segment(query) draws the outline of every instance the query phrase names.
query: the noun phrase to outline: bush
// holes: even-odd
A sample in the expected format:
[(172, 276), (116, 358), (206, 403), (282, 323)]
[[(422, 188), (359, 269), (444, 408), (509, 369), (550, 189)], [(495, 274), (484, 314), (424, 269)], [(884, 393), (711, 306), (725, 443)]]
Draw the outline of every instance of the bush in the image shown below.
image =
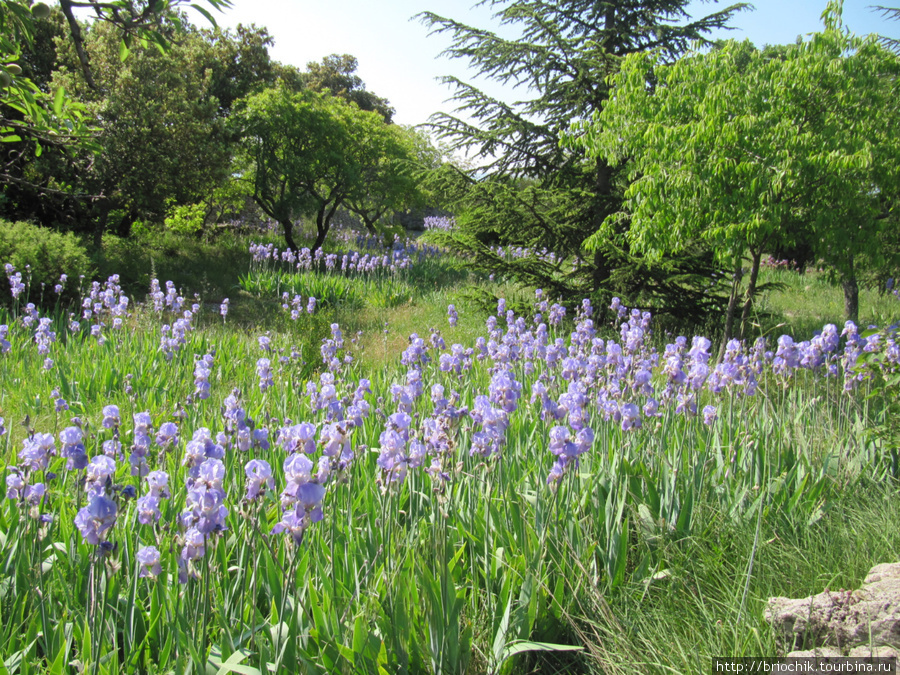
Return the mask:
[(191, 235), (195, 234), (201, 231), (205, 225), (207, 208), (204, 204), (192, 204), (171, 207), (164, 222), (167, 229), (175, 233)]
[[(60, 275), (66, 274), (69, 280), (65, 287), (65, 293), (73, 296), (77, 293), (80, 275), (91, 276), (91, 263), (86, 251), (73, 233), (62, 233), (24, 222), (10, 222), (0, 219), (0, 265), (11, 263), (22, 275), (23, 281), (29, 286), (19, 299), (24, 302), (49, 303), (57, 298), (52, 289), (59, 281)], [(12, 297), (3, 291), (0, 302), (6, 304)], [(42, 282), (46, 286), (42, 295), (41, 289)]]

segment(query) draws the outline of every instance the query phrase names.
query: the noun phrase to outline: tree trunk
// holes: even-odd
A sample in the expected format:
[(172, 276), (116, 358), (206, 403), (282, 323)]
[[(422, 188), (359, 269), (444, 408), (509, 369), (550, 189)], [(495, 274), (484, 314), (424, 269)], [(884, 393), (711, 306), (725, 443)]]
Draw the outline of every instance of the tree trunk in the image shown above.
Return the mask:
[(96, 84), (93, 78), (87, 53), (84, 47), (84, 40), (80, 25), (74, 14), (72, 0), (60, 0), (60, 7), (67, 21), (72, 39), (73, 44), (80, 62), (85, 81), (91, 89), (97, 90)]
[(317, 223), (317, 235), (313, 245), (311, 249), (311, 253), (313, 254), (320, 249), (327, 235), (328, 230), (324, 228), (319, 227)]
[(263, 212), (282, 226), (286, 244), (291, 251), (295, 253), (300, 252), (293, 238), (293, 223), (289, 215), (285, 215), (283, 210), (276, 210), (271, 203), (263, 199), (254, 194), (253, 199)]
[[(598, 246), (594, 252), (591, 287), (594, 292), (600, 290), (609, 279), (612, 271), (608, 253), (603, 246)], [(596, 180), (595, 185), (598, 196), (607, 197), (612, 193), (612, 167), (599, 158), (596, 164)], [(595, 200), (594, 231), (599, 229), (608, 214), (599, 209), (599, 200)]]
[(317, 218), (316, 222), (317, 228), (317, 234), (316, 239), (311, 250), (313, 254), (322, 246), (328, 234), (333, 216), (341, 204), (341, 200), (335, 200), (330, 208), (327, 208), (327, 202), (321, 206), (317, 214)]
[(733, 333), (735, 316), (742, 279), (742, 256), (739, 255), (735, 257), (732, 285), (726, 316), (724, 335), (720, 349), (718, 360), (721, 360), (724, 355), (727, 343), (731, 340)]
[(858, 324), (859, 306), (859, 292), (858, 281), (855, 273), (854, 262), (851, 257), (848, 271), (844, 276), (842, 280), (842, 286), (844, 295), (845, 315), (846, 319)]
[(376, 220), (367, 215), (362, 215), (363, 224), (369, 232), (373, 235), (377, 235), (377, 229), (375, 225)]
[(293, 222), (289, 219), (285, 218), (278, 221), (282, 225), (286, 244), (291, 251), (297, 254), (299, 250), (293, 238)]
[(116, 226), (116, 233), (119, 237), (128, 238), (131, 234), (133, 222), (137, 219), (138, 214), (136, 209), (132, 208), (123, 215)]
[(109, 200), (104, 198), (99, 201), (98, 208), (99, 212), (93, 234), (93, 243), (94, 247), (98, 252), (102, 247), (102, 241), (104, 232), (106, 231), (109, 213), (112, 205), (110, 204)]
[(762, 253), (761, 249), (755, 250), (751, 249), (752, 264), (749, 282), (746, 292), (744, 305), (742, 313), (740, 326), (739, 339), (744, 340), (747, 334), (747, 325), (749, 322), (750, 314), (756, 290), (758, 275), (761, 263), (761, 257)]
[(609, 261), (609, 257), (602, 247), (598, 247), (594, 252), (593, 258), (592, 281), (592, 291), (596, 292), (602, 288), (609, 279), (611, 272), (611, 267)]
[(317, 231), (317, 235), (311, 250), (312, 254), (315, 254), (323, 244), (327, 236), (330, 222), (326, 215), (326, 208), (324, 204), (318, 211), (316, 221)]

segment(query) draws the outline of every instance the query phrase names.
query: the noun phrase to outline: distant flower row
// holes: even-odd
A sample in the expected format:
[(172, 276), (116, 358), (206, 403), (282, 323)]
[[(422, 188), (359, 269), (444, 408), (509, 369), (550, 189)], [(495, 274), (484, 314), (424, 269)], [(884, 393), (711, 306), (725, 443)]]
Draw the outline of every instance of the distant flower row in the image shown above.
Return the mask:
[(407, 240), (396, 240), (390, 250), (385, 250), (382, 240), (378, 237), (357, 235), (356, 243), (363, 251), (353, 250), (341, 253), (327, 253), (321, 248), (313, 252), (308, 248), (302, 248), (296, 253), (288, 249), (280, 249), (273, 244), (251, 244), (249, 249), (255, 264), (279, 263), (289, 266), (297, 271), (313, 271), (368, 274), (384, 271), (394, 272), (410, 268), (413, 264), (438, 255), (439, 251), (433, 247), (423, 246)]

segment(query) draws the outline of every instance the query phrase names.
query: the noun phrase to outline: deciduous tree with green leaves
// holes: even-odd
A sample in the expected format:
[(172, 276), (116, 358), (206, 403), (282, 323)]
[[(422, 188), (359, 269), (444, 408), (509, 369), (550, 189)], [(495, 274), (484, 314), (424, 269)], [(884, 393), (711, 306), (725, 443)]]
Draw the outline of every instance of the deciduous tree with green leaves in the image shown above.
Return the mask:
[(255, 201), (266, 214), (282, 225), (287, 247), (298, 250), (293, 234), (295, 221), (302, 216), (315, 216), (317, 231), (313, 252), (321, 247), (326, 238), (336, 211), (350, 199), (363, 199), (368, 181), (379, 174), (379, 167), (403, 158), (403, 147), (395, 142), (394, 131), (378, 113), (365, 111), (339, 97), (308, 91), (295, 92), (280, 86), (248, 97), (239, 108), (233, 121), (241, 138), (241, 151), (238, 161), (245, 178), (253, 183)]
[(210, 42), (201, 31), (185, 26), (179, 40), (164, 53), (151, 46), (135, 46), (125, 62), (118, 57), (119, 33), (112, 26), (95, 22), (85, 31), (83, 48), (96, 70), (91, 87), (77, 64), (75, 53), (64, 54), (54, 80), (83, 102), (89, 112), (98, 120), (95, 140), (100, 148), (89, 167), (71, 178), (103, 198), (96, 201), (92, 219), (102, 227), (107, 213), (113, 210), (121, 212), (120, 225), (111, 223), (123, 235), (135, 220), (162, 222), (168, 204), (187, 204), (201, 201), (229, 174), (231, 153), (222, 107), (213, 92), (216, 88), (215, 69), (220, 60), (224, 41)]
[[(841, 26), (841, 3), (827, 6), (824, 30), (799, 43), (774, 50), (758, 50), (748, 43), (729, 42), (707, 53), (696, 53), (669, 64), (656, 52), (630, 55), (612, 81), (614, 92), (604, 108), (588, 123), (577, 126), (572, 145), (586, 149), (590, 155), (627, 168), (630, 179), (622, 211), (608, 216), (586, 245), (600, 246), (624, 217), (631, 223), (624, 237), (633, 248), (655, 257), (680, 251), (697, 237), (714, 246), (718, 256), (732, 265), (734, 274), (726, 325), (726, 339), (733, 335), (740, 296), (744, 298), (737, 336), (746, 335), (762, 255), (766, 248), (791, 237), (791, 228), (799, 224), (807, 231), (815, 255), (832, 267), (844, 287), (847, 318), (855, 319), (858, 312), (857, 275), (860, 265), (883, 263), (880, 236), (900, 188), (900, 138), (895, 131), (900, 105), (900, 60), (880, 44), (876, 36), (856, 37)], [(741, 270), (749, 257), (750, 271), (744, 287)]]
[(369, 157), (362, 170), (358, 184), (348, 197), (345, 205), (348, 210), (358, 216), (369, 231), (375, 234), (378, 224), (396, 212), (424, 206), (426, 197), (422, 189), (421, 172), (436, 168), (440, 163), (440, 154), (425, 136), (414, 129), (391, 124), (372, 135), (366, 149)]
[[(48, 88), (33, 81), (18, 63), (24, 47), (32, 43), (38, 30), (38, 23), (47, 20), (53, 10), (49, 4), (27, 0), (0, 0), (0, 143), (29, 143), (38, 157), (44, 145), (96, 148), (92, 138), (95, 129), (81, 104), (69, 97), (63, 87)], [(230, 6), (230, 0), (206, 0), (202, 3), (189, 3), (184, 0), (110, 0), (103, 2), (92, 0), (59, 0), (59, 6), (67, 22), (71, 43), (76, 51), (83, 75), (90, 86), (94, 87), (93, 74), (85, 48), (82, 28), (74, 15), (74, 10), (82, 8), (91, 10), (95, 21), (107, 23), (115, 27), (118, 34), (120, 55), (124, 60), (133, 44), (153, 44), (163, 51), (170, 45), (172, 34), (158, 29), (165, 20), (177, 26), (181, 20), (178, 8), (189, 4), (203, 14), (214, 24), (213, 17), (204, 5), (218, 11)], [(24, 183), (8, 162), (0, 167), (0, 183)], [(23, 155), (24, 150), (20, 149), (15, 153), (14, 162)]]
[[(96, 22), (83, 26), (82, 47), (92, 65), (94, 87), (88, 85), (73, 46), (67, 41), (57, 41), (46, 80), (79, 101), (86, 113), (96, 120), (92, 151), (74, 148), (64, 153), (54, 145), (39, 158), (20, 158), (16, 168), (29, 180), (6, 188), (3, 210), (10, 217), (60, 224), (69, 229), (92, 231), (98, 241), (106, 227), (123, 236), (128, 233), (132, 222), (162, 223), (170, 210), (189, 206), (212, 215), (215, 190), (229, 175), (235, 139), (227, 130), (225, 122), (235, 100), (276, 83), (287, 70), (270, 59), (267, 47), (272, 43), (265, 29), (238, 26), (237, 31), (201, 30), (183, 21), (179, 27), (167, 23), (158, 29), (170, 35), (180, 29), (179, 37), (162, 53), (154, 46), (133, 45), (125, 62), (120, 59), (120, 31), (106, 23)], [(34, 185), (70, 185), (62, 194), (46, 195), (30, 187)], [(44, 39), (34, 45), (41, 55), (47, 48)], [(75, 192), (93, 199), (75, 199)]]
[(329, 92), (333, 95), (354, 103), (362, 110), (377, 112), (383, 116), (386, 122), (391, 123), (394, 111), (387, 99), (378, 96), (365, 88), (365, 83), (357, 73), (358, 61), (354, 56), (347, 54), (332, 54), (323, 58), (321, 62), (308, 62), (306, 71), (300, 74), (300, 80), (305, 88), (322, 93)]

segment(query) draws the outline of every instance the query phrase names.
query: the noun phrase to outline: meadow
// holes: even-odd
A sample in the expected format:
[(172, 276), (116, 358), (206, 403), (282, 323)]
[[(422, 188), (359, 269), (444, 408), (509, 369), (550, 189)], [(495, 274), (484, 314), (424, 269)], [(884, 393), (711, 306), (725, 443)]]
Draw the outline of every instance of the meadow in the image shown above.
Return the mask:
[[(7, 489), (0, 511), (0, 673), (563, 673), (708, 673), (711, 656), (771, 656), (783, 649), (762, 617), (767, 597), (856, 587), (871, 565), (897, 560), (900, 549), (900, 459), (896, 419), (899, 301), (893, 294), (864, 293), (860, 326), (845, 325), (830, 303), (841, 294), (814, 275), (768, 269), (769, 280), (781, 284), (760, 302), (759, 338), (728, 344), (719, 360), (717, 337), (659, 333), (650, 314), (629, 308), (627, 297), (600, 308), (586, 301), (566, 308), (537, 289), (523, 290), (467, 272), (464, 262), (414, 241), (385, 248), (349, 232), (317, 259), (276, 252), (275, 239), (231, 237), (211, 246), (172, 239), (155, 248), (108, 240), (100, 281), (61, 279), (59, 290), (30, 288), (26, 270), (5, 269), (11, 295), (0, 310), (0, 445)], [(488, 311), (475, 300), (479, 288), (504, 298)]]

